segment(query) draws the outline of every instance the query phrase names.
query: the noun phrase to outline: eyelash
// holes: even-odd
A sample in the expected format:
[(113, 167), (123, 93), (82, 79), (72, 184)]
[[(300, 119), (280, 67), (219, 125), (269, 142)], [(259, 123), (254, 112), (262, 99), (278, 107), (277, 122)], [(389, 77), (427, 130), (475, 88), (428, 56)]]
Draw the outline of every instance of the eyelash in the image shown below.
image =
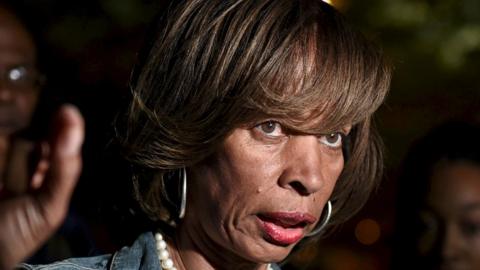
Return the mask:
[[(266, 137), (276, 139), (281, 137), (286, 136), (281, 124), (278, 122), (273, 120), (270, 120), (259, 123), (253, 127)], [(341, 132), (336, 132), (320, 136), (319, 141), (323, 144), (333, 149), (338, 149), (342, 148), (343, 142), (346, 135)], [(329, 136), (334, 136), (337, 138), (334, 143), (329, 142)], [(271, 131), (265, 130), (270, 128), (274, 128)], [(275, 132), (277, 134), (271, 134)]]

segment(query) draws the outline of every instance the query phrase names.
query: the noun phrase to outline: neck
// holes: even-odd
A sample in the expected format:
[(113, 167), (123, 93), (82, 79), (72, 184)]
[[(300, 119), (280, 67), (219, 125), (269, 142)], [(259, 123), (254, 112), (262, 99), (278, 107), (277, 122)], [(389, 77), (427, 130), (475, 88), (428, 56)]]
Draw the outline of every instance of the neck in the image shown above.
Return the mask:
[(204, 237), (193, 237), (206, 234), (198, 234), (195, 229), (199, 230), (199, 226), (180, 226), (175, 232), (174, 239), (169, 242), (169, 246), (175, 266), (180, 270), (194, 269), (205, 270), (220, 270), (224, 269), (245, 270), (268, 270), (268, 264), (252, 262), (246, 260), (235, 254), (230, 250), (224, 248), (217, 244), (206, 236)]

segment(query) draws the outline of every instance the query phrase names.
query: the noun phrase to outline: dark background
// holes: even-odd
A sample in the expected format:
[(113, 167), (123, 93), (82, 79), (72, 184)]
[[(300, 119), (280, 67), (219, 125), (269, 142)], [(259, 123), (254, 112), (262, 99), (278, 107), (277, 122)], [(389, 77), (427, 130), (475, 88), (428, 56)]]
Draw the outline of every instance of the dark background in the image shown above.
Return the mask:
[[(365, 209), (350, 222), (344, 225), (328, 239), (301, 252), (292, 259), (289, 267), (298, 269), (351, 270), (387, 269), (390, 258), (394, 220), (396, 176), (410, 144), (425, 134), (428, 129), (447, 120), (456, 118), (479, 123), (480, 79), (480, 0), (339, 0), (333, 2), (353, 24), (382, 46), (395, 67), (392, 89), (386, 102), (377, 115), (376, 123), (385, 142), (386, 154), (386, 173), (384, 181)], [(118, 160), (110, 140), (113, 136), (112, 121), (128, 92), (128, 79), (146, 28), (161, 1), (135, 0), (64, 1), (58, 0), (10, 0), (37, 37), (40, 45), (41, 67), (48, 77), (48, 83), (42, 95), (46, 101), (41, 104), (35, 124), (39, 131), (46, 130), (48, 117), (58, 103), (67, 102), (75, 103), (85, 116), (87, 125), (87, 138), (84, 151), (85, 170), (74, 197), (72, 208), (88, 221), (97, 240), (97, 252), (109, 251), (131, 240), (135, 232), (144, 228), (141, 221), (132, 221), (138, 211), (130, 207), (131, 195), (128, 191), (128, 166)], [(460, 135), (453, 140), (462, 140)]]

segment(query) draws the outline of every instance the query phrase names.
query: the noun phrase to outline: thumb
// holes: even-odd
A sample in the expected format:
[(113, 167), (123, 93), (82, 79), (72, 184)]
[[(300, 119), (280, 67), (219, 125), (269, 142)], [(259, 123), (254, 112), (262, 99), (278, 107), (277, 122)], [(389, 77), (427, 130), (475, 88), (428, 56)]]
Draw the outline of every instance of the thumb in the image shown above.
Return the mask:
[(76, 108), (69, 104), (60, 108), (53, 122), (53, 132), (49, 142), (51, 150), (49, 161), (50, 165), (42, 186), (34, 192), (28, 193), (6, 201), (0, 201), (0, 269), (9, 269), (36, 250), (53, 233), (63, 220), (67, 212), (69, 201), (81, 169), (81, 147), (84, 136), (84, 122), (82, 116)]
[(37, 195), (38, 202), (44, 210), (45, 218), (54, 227), (60, 225), (67, 211), (69, 202), (74, 188), (81, 170), (81, 148), (84, 138), (84, 122), (82, 117), (77, 108), (71, 105), (64, 105), (59, 110), (54, 120), (52, 130), (52, 134), (49, 142), (51, 151), (50, 154), (50, 167), (47, 173), (44, 184)]

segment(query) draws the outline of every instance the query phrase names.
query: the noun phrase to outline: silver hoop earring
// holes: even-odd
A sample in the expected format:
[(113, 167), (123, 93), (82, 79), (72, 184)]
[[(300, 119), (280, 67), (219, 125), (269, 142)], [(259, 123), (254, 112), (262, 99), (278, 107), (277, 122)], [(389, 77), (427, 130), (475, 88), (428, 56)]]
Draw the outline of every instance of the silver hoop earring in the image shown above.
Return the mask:
[(180, 218), (178, 219), (183, 219), (185, 215), (186, 208), (187, 192), (187, 175), (185, 167), (184, 166), (181, 170), (180, 168), (181, 174), (181, 180), (180, 178), (181, 185), (180, 189), (181, 199), (179, 213), (178, 217)]
[(327, 211), (323, 219), (316, 227), (316, 228), (309, 233), (304, 236), (308, 237), (312, 237), (318, 234), (325, 228), (328, 223), (331, 216), (332, 210), (332, 205), (330, 200), (327, 201), (326, 209)]

